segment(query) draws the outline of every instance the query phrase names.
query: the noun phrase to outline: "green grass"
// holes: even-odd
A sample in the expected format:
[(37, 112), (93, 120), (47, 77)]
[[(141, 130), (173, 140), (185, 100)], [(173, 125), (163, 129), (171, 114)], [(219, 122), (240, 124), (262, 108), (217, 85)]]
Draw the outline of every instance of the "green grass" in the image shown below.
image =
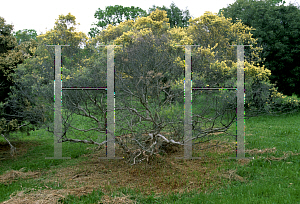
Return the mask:
[[(221, 168), (228, 169), (237, 169), (236, 173), (241, 176), (248, 179), (250, 183), (241, 183), (234, 180), (229, 186), (224, 179), (222, 188), (209, 192), (194, 192), (158, 197), (153, 195), (144, 197), (139, 189), (121, 188), (112, 194), (119, 196), (122, 194), (129, 195), (130, 199), (134, 200), (138, 203), (230, 203), (257, 203), (261, 204), (282, 203), (300, 203), (300, 177), (299, 173), (300, 165), (300, 155), (290, 155), (286, 159), (278, 160), (271, 160), (266, 158), (284, 156), (286, 152), (290, 151), (294, 153), (299, 153), (300, 145), (300, 112), (290, 114), (283, 114), (277, 117), (271, 116), (261, 116), (246, 120), (246, 149), (263, 149), (276, 147), (277, 151), (274, 153), (265, 153), (255, 157), (249, 164), (243, 166), (238, 164), (236, 160), (230, 160)], [(36, 130), (29, 136), (23, 133), (18, 133), (14, 134), (26, 145), (26, 141), (37, 144), (29, 147), (28, 151), (16, 159), (4, 160), (0, 160), (0, 175), (9, 170), (18, 170), (26, 166), (26, 171), (41, 171), (43, 175), (51, 169), (54, 175), (56, 169), (73, 165), (89, 158), (80, 156), (94, 152), (86, 148), (94, 146), (85, 144), (73, 143), (63, 143), (63, 157), (71, 157), (71, 160), (59, 160), (45, 159), (45, 157), (53, 157), (53, 135), (43, 130)], [(9, 184), (0, 183), (0, 202), (8, 200), (10, 195), (17, 191), (24, 190), (28, 192), (39, 189), (46, 189), (42, 176), (37, 179), (19, 179)], [(104, 194), (100, 189), (94, 191), (90, 194), (79, 197), (70, 195), (66, 198), (61, 200), (61, 203), (96, 203), (101, 199)], [(83, 124), (82, 119), (78, 120), (74, 120), (74, 125), (81, 128), (89, 126)], [(63, 188), (58, 186), (53, 182), (45, 185), (54, 189), (58, 189)], [(90, 137), (96, 140), (98, 137), (86, 132), (82, 137)], [(76, 135), (80, 132), (73, 131), (72, 134)], [(247, 153), (245, 157), (254, 156)], [(0, 142), (6, 142), (1, 137)], [(225, 155), (220, 161), (226, 159)], [(248, 137), (247, 134), (253, 134)]]
[[(19, 170), (25, 166), (25, 172), (30, 171), (41, 171), (42, 173), (50, 169), (62, 167), (71, 165), (79, 162), (87, 158), (79, 156), (81, 155), (90, 153), (91, 151), (86, 149), (87, 146), (80, 144), (63, 143), (63, 156), (70, 157), (74, 159), (68, 160), (61, 160), (45, 159), (45, 157), (53, 157), (54, 151), (54, 143), (53, 136), (44, 130), (39, 130), (32, 132), (32, 136), (28, 136), (25, 134), (19, 136), (23, 140), (37, 143), (39, 145), (30, 147), (24, 155), (20, 156), (16, 159), (8, 160), (2, 160), (0, 164), (0, 175), (10, 170)], [(16, 191), (33, 188), (38, 189), (46, 189), (46, 187), (42, 185), (38, 179), (30, 180), (19, 179), (11, 184), (6, 184), (0, 183), (0, 201), (3, 201), (9, 198), (9, 195)], [(58, 187), (54, 183), (50, 183), (46, 185), (54, 189)], [(4, 141), (1, 137), (0, 141)], [(41, 138), (40, 135), (44, 135)], [(24, 192), (28, 192), (27, 190)]]
[[(185, 194), (176, 194), (166, 197), (157, 198), (153, 196), (143, 197), (133, 191), (124, 189), (119, 191), (126, 195), (131, 195), (130, 199), (136, 200), (139, 203), (229, 203), (257, 203), (261, 204), (282, 203), (300, 203), (300, 176), (299, 172), (300, 166), (300, 155), (288, 157), (286, 160), (274, 161), (265, 160), (264, 157), (254, 159), (248, 165), (242, 166), (237, 165), (235, 161), (232, 161), (234, 167), (237, 167), (237, 174), (250, 180), (250, 184), (243, 184), (236, 182), (236, 184), (230, 186), (226, 186), (219, 190), (207, 194), (196, 192)], [(299, 127), (300, 123), (300, 113), (289, 115), (283, 115), (279, 117), (269, 117), (263, 116), (256, 118), (252, 118), (246, 121), (246, 133), (250, 133), (254, 135), (245, 139), (249, 142), (245, 149), (251, 149), (256, 148), (260, 149), (276, 147), (278, 151), (272, 156), (279, 157), (284, 156), (283, 152), (291, 151), (295, 153), (299, 153), (300, 145), (300, 139), (299, 137), (300, 131)], [(88, 203), (85, 201), (97, 198), (103, 193), (99, 190), (94, 192), (88, 196), (85, 196), (80, 198), (72, 196), (64, 200), (64, 203)], [(269, 154), (264, 154), (265, 157)]]

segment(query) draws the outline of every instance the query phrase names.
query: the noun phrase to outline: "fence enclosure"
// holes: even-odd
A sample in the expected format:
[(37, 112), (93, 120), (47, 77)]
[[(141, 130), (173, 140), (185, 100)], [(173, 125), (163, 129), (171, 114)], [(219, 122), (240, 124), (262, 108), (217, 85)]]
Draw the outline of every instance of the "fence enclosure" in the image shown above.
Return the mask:
[[(100, 157), (100, 159), (124, 159), (121, 157), (115, 157), (115, 128), (114, 111), (115, 107), (114, 86), (114, 46), (121, 46), (119, 45), (100, 45), (103, 46), (107, 46), (107, 87), (79, 87), (75, 88), (71, 87), (62, 87), (61, 72), (61, 46), (70, 46), (68, 45), (46, 45), (49, 46), (55, 46), (55, 69), (54, 92), (54, 110), (55, 108), (54, 117), (54, 157), (46, 157), (46, 159), (70, 159), (70, 157), (62, 157), (62, 142), (60, 141), (62, 136), (62, 116), (61, 112), (62, 102), (62, 90), (72, 89), (87, 90), (107, 90), (107, 121), (106, 128), (107, 142), (106, 157)], [(184, 111), (184, 157), (180, 157), (176, 159), (198, 159), (201, 157), (192, 157), (192, 90), (228, 89), (237, 90), (237, 118), (236, 123), (237, 127), (236, 144), (236, 157), (229, 157), (229, 159), (245, 159), (245, 130), (244, 107), (245, 100), (244, 77), (244, 46), (252, 46), (250, 45), (231, 45), (233, 46), (237, 46), (237, 88), (193, 88), (191, 81), (191, 46), (198, 46), (196, 45), (177, 45), (180, 46), (185, 46), (185, 70), (184, 93), (185, 100)], [(254, 159), (252, 156), (247, 159)]]

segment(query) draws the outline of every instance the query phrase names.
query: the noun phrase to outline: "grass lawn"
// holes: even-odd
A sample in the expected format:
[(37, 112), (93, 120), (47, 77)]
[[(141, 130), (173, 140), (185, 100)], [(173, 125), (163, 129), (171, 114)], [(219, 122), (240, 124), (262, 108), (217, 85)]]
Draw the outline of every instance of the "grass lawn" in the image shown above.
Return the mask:
[[(44, 130), (32, 131), (30, 137), (23, 133), (14, 133), (15, 139), (11, 140), (12, 144), (17, 147), (17, 155), (13, 157), (9, 154), (9, 146), (5, 140), (0, 137), (0, 202), (7, 203), (34, 203), (38, 201), (45, 203), (195, 203), (250, 203), (266, 204), (271, 203), (300, 203), (300, 177), (299, 173), (300, 165), (300, 112), (289, 114), (283, 114), (279, 116), (260, 116), (246, 120), (245, 132), (246, 136), (246, 157), (254, 157), (254, 160), (241, 160), (227, 159), (235, 156), (235, 139), (223, 133), (217, 135), (208, 143), (198, 144), (193, 147), (193, 156), (198, 156), (202, 159), (188, 160), (174, 158), (184, 156), (184, 148), (180, 147), (177, 152), (158, 156), (148, 164), (144, 163), (130, 166), (124, 160), (101, 160), (97, 158), (105, 156), (105, 148), (97, 151), (93, 145), (75, 143), (63, 143), (63, 157), (71, 157), (71, 159), (53, 160), (44, 157), (53, 157), (53, 135)], [(77, 128), (87, 128), (88, 122), (79, 119), (75, 121)], [(80, 138), (90, 137), (96, 140), (99, 137), (89, 133), (81, 134)], [(125, 155), (116, 144), (116, 157)], [(236, 132), (235, 122), (227, 132), (232, 134)], [(76, 135), (80, 132), (75, 131), (71, 133)], [(193, 105), (193, 112), (198, 107)], [(212, 146), (218, 142), (221, 143), (217, 146)], [(172, 132), (162, 132), (166, 135)]]

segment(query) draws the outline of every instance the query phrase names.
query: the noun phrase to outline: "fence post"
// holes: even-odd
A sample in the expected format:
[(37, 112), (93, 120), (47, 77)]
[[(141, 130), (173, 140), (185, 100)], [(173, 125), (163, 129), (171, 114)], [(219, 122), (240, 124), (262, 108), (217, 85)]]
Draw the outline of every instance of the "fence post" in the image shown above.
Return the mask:
[(178, 46), (185, 46), (185, 70), (184, 91), (185, 102), (184, 107), (184, 157), (176, 157), (176, 159), (200, 159), (200, 157), (192, 157), (192, 91), (191, 70), (191, 46), (201, 46), (199, 45), (175, 45)]
[[(107, 153), (106, 157), (99, 157), (99, 159), (123, 159), (123, 157), (115, 157), (115, 135), (114, 137), (115, 129), (115, 104), (114, 83), (114, 46), (122, 46), (120, 45), (108, 45), (107, 54), (107, 128), (106, 132), (107, 136)], [(104, 45), (99, 45), (102, 46), (106, 46)]]
[(244, 46), (253, 46), (251, 45), (230, 45), (233, 46), (237, 46), (237, 121), (237, 126), (236, 147), (236, 157), (229, 157), (229, 159), (254, 159), (254, 157), (245, 157), (245, 119), (244, 114), (245, 114), (244, 110), (245, 98), (244, 75)]
[(55, 67), (54, 92), (54, 157), (47, 157), (44, 159), (71, 159), (71, 157), (62, 157), (62, 140), (61, 142), (62, 136), (62, 116), (61, 112), (62, 102), (62, 91), (61, 86), (62, 88), (61, 71), (61, 46), (70, 46), (68, 45), (45, 45), (48, 46), (54, 46), (55, 48)]

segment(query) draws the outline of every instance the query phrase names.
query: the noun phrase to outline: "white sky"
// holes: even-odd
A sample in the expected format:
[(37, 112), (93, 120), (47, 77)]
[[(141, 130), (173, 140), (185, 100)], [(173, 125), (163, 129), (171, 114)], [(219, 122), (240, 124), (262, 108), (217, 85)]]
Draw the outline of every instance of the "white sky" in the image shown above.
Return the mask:
[[(148, 12), (148, 9), (153, 5), (162, 7), (163, 6), (170, 8), (171, 3), (173, 1), (180, 10), (189, 10), (191, 16), (195, 18), (203, 15), (205, 11), (211, 11), (216, 14), (220, 9), (229, 5), (235, 2), (235, 0), (185, 0), (183, 1), (179, 0), (154, 0), (150, 1), (138, 0), (111, 0), (107, 1), (99, 0), (86, 0), (82, 1), (70, 0), (53, 0), (49, 1), (35, 0), (3, 0), (0, 4), (0, 16), (4, 18), (7, 24), (14, 24), (14, 31), (25, 29), (35, 29), (38, 34), (43, 33), (53, 28), (56, 19), (62, 14), (66, 16), (69, 12), (76, 17), (76, 22), (81, 24), (76, 29), (87, 34), (92, 26), (92, 24), (98, 20), (94, 16), (95, 11), (99, 9), (105, 10), (106, 6), (122, 5), (124, 7), (128, 7), (132, 6), (139, 7)], [(300, 0), (285, 0), (287, 6), (290, 2), (296, 5), (300, 4)]]

